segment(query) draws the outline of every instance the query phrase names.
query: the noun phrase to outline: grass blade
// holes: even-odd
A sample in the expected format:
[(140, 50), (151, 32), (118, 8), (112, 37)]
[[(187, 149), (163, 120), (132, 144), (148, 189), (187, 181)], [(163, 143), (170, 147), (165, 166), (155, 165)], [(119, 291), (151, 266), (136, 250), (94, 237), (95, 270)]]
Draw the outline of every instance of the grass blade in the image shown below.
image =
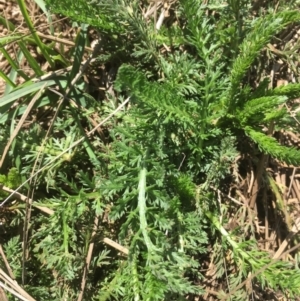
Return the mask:
[(0, 99), (0, 113), (2, 113), (3, 114), (5, 110), (1, 109), (2, 108), (13, 103), (16, 100), (31, 93), (35, 92), (41, 89), (43, 86), (48, 87), (53, 85), (58, 84), (63, 88), (67, 87), (66, 86), (66, 81), (65, 77), (61, 77), (54, 80), (48, 80), (35, 83), (29, 82), (24, 85), (20, 88), (5, 96), (1, 98)]
[(37, 34), (32, 22), (28, 14), (25, 3), (23, 0), (17, 0), (19, 7), (27, 25), (37, 45), (40, 49), (42, 53), (42, 54), (53, 69), (55, 66), (55, 65), (52, 59), (48, 53), (42, 42)]

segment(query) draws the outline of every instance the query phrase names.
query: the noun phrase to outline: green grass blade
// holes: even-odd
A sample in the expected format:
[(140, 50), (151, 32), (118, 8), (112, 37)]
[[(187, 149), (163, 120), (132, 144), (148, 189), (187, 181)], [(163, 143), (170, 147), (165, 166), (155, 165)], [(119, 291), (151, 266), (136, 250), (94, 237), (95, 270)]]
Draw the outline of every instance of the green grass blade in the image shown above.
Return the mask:
[(80, 69), (82, 59), (84, 52), (85, 43), (87, 38), (87, 31), (88, 27), (86, 24), (82, 24), (81, 29), (77, 37), (76, 38), (76, 44), (74, 56), (74, 63), (73, 61), (72, 69), (69, 75), (70, 81), (71, 82), (75, 76), (76, 76)]
[[(14, 32), (15, 28), (16, 27), (12, 24), (14, 23), (12, 23), (4, 18), (5, 17), (0, 16), (0, 24), (1, 24), (9, 30), (9, 31)], [(2, 39), (8, 38), (10, 37), (5, 37)]]
[(12, 80), (11, 82), (11, 80), (1, 69), (0, 71), (0, 76), (6, 83), (6, 87), (10, 86), (12, 87), (16, 87), (16, 86)]
[[(16, 111), (11, 110), (8, 111), (3, 114), (0, 114), (0, 124), (3, 124), (13, 119), (13, 116), (22, 116), (26, 110), (27, 109), (27, 105), (21, 105), (19, 106), (18, 106)], [(50, 104), (50, 98), (47, 96), (45, 96), (38, 100), (34, 107), (32, 108), (38, 108), (43, 107)], [(15, 113), (16, 112), (16, 115)]]
[[(17, 42), (21, 50), (23, 51), (24, 55), (30, 66), (38, 76), (44, 75), (39, 65), (27, 49), (25, 42), (29, 42), (34, 43), (35, 41), (29, 36), (24, 36), (20, 34), (12, 34), (7, 36), (3, 37), (0, 38), (0, 49), (1, 51), (12, 67), (16, 69), (22, 77), (26, 79), (28, 78), (24, 72), (17, 67), (13, 59), (11, 59), (9, 54), (6, 51), (4, 47), (6, 45), (13, 42)], [(13, 32), (16, 30), (13, 24), (2, 17), (0, 15), (0, 23), (4, 26), (9, 30)]]
[(81, 120), (78, 117), (78, 112), (74, 111), (76, 110), (70, 106), (70, 107), (73, 117), (76, 122), (79, 129), (81, 135), (86, 137), (86, 138), (83, 142), (84, 148), (86, 151), (89, 157), (92, 162), (99, 162), (100, 164), (99, 160), (98, 160), (92, 145), (88, 138), (87, 139), (86, 134), (81, 124)]
[(35, 2), (45, 14), (47, 17), (48, 22), (49, 24), (49, 28), (52, 35), (54, 34), (54, 28), (52, 24), (52, 19), (51, 15), (47, 9), (46, 6), (45, 2), (42, 0), (34, 0)]
[(63, 76), (62, 78), (53, 80), (47, 80), (35, 83), (25, 83), (28, 85), (24, 85), (11, 93), (1, 98), (0, 99), (0, 113), (4, 114), (3, 109), (4, 107), (7, 108), (6, 106), (11, 104), (16, 100), (22, 97), (30, 94), (40, 89), (45, 85), (45, 87), (48, 87), (59, 83), (62, 88), (66, 87), (66, 80)]
[(23, 42), (20, 41), (18, 44), (30, 66), (34, 71), (37, 77), (38, 76), (42, 76), (44, 74), (41, 68), (39, 63), (36, 60), (31, 54), (28, 50), (26, 46)]
[[(18, 65), (15, 61), (5, 49), (6, 48), (1, 48), (0, 50), (5, 58), (8, 62), (12, 68), (12, 70), (16, 71), (18, 74), (26, 80), (29, 80), (29, 77), (20, 69)], [(22, 60), (19, 52), (19, 57), (18, 61)]]
[(32, 22), (29, 16), (27, 11), (25, 2), (22, 0), (17, 0), (19, 7), (27, 25), (37, 45), (40, 49), (44, 57), (53, 69), (55, 66), (55, 65), (52, 59), (48, 53), (42, 42), (37, 34)]
[[(16, 82), (17, 75), (19, 74), (19, 75), (23, 73), (23, 71), (19, 69), (12, 68), (9, 75), (9, 79), (14, 83)], [(4, 94), (5, 95), (9, 94), (13, 89), (15, 87), (11, 85), (6, 85), (5, 91)], [(24, 55), (23, 55), (22, 51), (18, 51), (17, 58), (17, 62), (19, 62), (23, 59)], [(27, 79), (28, 78), (26, 74), (24, 74), (26, 78), (24, 79)]]

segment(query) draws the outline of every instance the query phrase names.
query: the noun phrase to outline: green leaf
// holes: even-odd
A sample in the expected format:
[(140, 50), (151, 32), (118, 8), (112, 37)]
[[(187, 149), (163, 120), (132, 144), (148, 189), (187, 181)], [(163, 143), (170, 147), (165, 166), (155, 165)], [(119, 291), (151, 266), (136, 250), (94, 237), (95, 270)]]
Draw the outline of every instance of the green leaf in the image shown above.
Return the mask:
[(245, 129), (246, 134), (256, 143), (261, 151), (272, 156), (273, 157), (288, 164), (299, 165), (300, 163), (300, 151), (294, 148), (290, 147), (283, 146), (278, 143), (275, 138), (271, 137), (259, 132), (248, 126)]

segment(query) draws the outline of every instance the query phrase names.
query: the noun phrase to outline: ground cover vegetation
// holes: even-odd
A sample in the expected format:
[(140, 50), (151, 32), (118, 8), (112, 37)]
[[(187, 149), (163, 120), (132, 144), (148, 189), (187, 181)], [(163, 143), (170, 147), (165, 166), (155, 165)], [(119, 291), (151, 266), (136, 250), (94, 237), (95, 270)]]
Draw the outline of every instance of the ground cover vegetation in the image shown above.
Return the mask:
[[(0, 51), (7, 68), (0, 69), (0, 76), (6, 85), (0, 100), (0, 129), (1, 245), (0, 292), (4, 300), (277, 300), (298, 300), (300, 295), (299, 244), (296, 212), (299, 208), (300, 185), (297, 167), (300, 163), (299, 139), (300, 97), (299, 71), (297, 66), (299, 43), (296, 34), (300, 20), (299, 1), (251, 1), (247, 0), (209, 1), (192, 0), (164, 1), (91, 0), (31, 1), (18, 0), (11, 5), (20, 13), (22, 23), (6, 15), (3, 2), (0, 19), (4, 34), (0, 39)], [(48, 32), (43, 33), (35, 15), (43, 12)], [(76, 34), (70, 38), (60, 33), (67, 29)]]

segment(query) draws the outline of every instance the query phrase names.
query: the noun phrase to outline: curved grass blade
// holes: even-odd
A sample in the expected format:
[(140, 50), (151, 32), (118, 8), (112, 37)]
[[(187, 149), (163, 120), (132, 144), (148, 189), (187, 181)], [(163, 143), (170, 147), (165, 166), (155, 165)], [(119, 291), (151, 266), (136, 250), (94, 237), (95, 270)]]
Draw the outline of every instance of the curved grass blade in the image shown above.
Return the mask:
[(45, 87), (49, 87), (50, 86), (59, 84), (60, 87), (65, 88), (67, 84), (66, 83), (66, 79), (65, 77), (56, 78), (56, 79), (41, 81), (36, 83), (28, 82), (16, 90), (9, 94), (1, 98), (0, 99), (0, 112), (1, 114), (5, 113), (6, 110), (2, 108), (6, 108), (6, 106), (11, 104), (16, 100), (22, 97), (30, 94), (39, 90), (45, 85)]
[[(23, 78), (27, 79), (27, 78), (29, 79), (25, 73), (22, 70), (18, 69), (12, 68), (9, 75), (9, 78), (14, 85), (6, 85), (5, 91), (4, 94), (5, 95), (9, 94), (16, 86), (15, 82), (16, 82), (17, 75), (19, 74), (19, 75), (23, 74), (24, 75)], [(18, 51), (16, 60), (19, 62), (23, 59), (24, 55), (23, 55), (22, 51)]]
[(33, 24), (28, 14), (26, 7), (25, 1), (21, 0), (17, 0), (19, 7), (27, 25), (32, 35), (32, 36), (36, 42), (37, 45), (40, 49), (44, 57), (53, 69), (55, 66), (55, 65), (51, 57), (48, 53), (45, 46), (42, 42), (37, 34)]
[(79, 32), (76, 38), (76, 43), (75, 47), (74, 60), (71, 71), (69, 75), (69, 80), (70, 84), (77, 74), (79, 72), (85, 48), (85, 45), (87, 37), (87, 33), (88, 25), (84, 24), (82, 24)]
[[(19, 34), (12, 34), (12, 35), (1, 38), (0, 39), (0, 43), (2, 47), (0, 47), (0, 49), (5, 56), (6, 59), (10, 61), (11, 66), (20, 72), (20, 68), (15, 65), (10, 57), (6, 52), (3, 46), (9, 43), (13, 42), (17, 42), (27, 61), (30, 66), (34, 71), (37, 76), (42, 76), (43, 72), (39, 64), (36, 60), (31, 54), (28, 50), (24, 41), (27, 41), (34, 42), (34, 40), (28, 36), (23, 36)], [(7, 29), (13, 32), (16, 30), (13, 24), (7, 20), (0, 16), (0, 23), (4, 25)], [(23, 71), (19, 75), (25, 78), (28, 78)]]
[(7, 85), (5, 86), (7, 87), (11, 86), (12, 87), (16, 87), (16, 86), (12, 80), (11, 82), (11, 80), (1, 69), (0, 71), (0, 77), (5, 81)]
[(45, 2), (42, 0), (34, 0), (34, 1), (40, 8), (45, 14), (47, 16), (48, 24), (49, 22), (49, 27), (51, 34), (54, 34), (54, 28), (52, 24), (52, 19), (51, 15), (47, 9), (46, 6)]

